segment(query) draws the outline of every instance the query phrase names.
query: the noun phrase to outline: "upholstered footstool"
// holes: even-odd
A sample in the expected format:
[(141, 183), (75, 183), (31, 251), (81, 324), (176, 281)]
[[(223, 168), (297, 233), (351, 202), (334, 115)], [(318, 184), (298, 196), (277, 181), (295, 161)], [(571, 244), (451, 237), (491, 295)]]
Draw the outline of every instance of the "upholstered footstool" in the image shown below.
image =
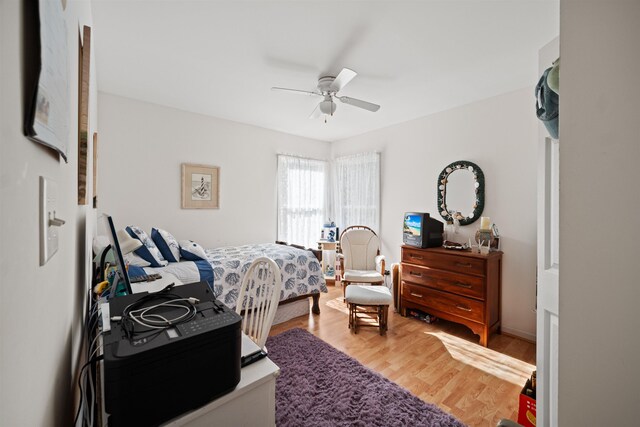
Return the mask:
[[(349, 285), (345, 291), (345, 298), (349, 308), (349, 328), (355, 333), (357, 333), (358, 326), (371, 326), (379, 328), (380, 335), (384, 335), (387, 329), (388, 310), (389, 306), (392, 302), (392, 296), (390, 291), (386, 286), (380, 285), (376, 286), (366, 285)], [(367, 324), (358, 322), (359, 314), (376, 314), (378, 319), (378, 324)]]

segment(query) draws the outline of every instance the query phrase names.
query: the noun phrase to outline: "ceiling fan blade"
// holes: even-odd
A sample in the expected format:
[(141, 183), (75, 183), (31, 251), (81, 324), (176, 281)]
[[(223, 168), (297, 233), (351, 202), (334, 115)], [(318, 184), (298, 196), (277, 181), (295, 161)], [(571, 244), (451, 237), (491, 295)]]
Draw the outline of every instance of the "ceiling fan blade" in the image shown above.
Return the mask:
[(347, 68), (343, 68), (342, 70), (330, 85), (330, 91), (337, 92), (344, 88), (357, 74), (356, 72), (352, 70)]
[(357, 99), (344, 96), (340, 97), (335, 97), (344, 103), (367, 110), (372, 112), (376, 112), (380, 109), (380, 105), (375, 104)]
[(309, 117), (309, 119), (316, 119), (321, 117), (320, 103), (318, 103), (313, 111)]
[(317, 96), (322, 96), (322, 94), (317, 92), (313, 92), (300, 90), (286, 88), (276, 87), (272, 87), (271, 89), (275, 91), (281, 91), (288, 92), (301, 95), (312, 96), (316, 95)]

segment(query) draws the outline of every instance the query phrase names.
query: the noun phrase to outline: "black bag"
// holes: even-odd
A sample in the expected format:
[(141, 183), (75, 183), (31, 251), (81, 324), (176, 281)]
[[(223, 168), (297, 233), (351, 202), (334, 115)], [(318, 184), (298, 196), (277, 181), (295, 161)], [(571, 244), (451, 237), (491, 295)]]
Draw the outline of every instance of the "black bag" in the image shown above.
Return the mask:
[(558, 139), (559, 135), (559, 96), (549, 88), (547, 81), (547, 76), (552, 68), (548, 68), (544, 72), (535, 88), (536, 102), (536, 112), (537, 116), (544, 124), (552, 138)]

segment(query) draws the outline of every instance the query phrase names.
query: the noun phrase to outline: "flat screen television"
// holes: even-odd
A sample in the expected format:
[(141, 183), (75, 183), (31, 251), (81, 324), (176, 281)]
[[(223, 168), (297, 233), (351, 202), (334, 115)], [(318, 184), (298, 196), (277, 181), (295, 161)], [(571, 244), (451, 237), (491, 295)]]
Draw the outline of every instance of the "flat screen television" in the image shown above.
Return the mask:
[(403, 236), (403, 244), (420, 248), (437, 247), (442, 246), (443, 242), (443, 237), (444, 223), (430, 217), (429, 213), (413, 212), (408, 212), (404, 214)]
[(116, 263), (117, 270), (116, 272), (117, 276), (114, 280), (112, 286), (113, 291), (111, 295), (115, 297), (115, 291), (117, 288), (118, 283), (122, 282), (128, 295), (133, 294), (123, 255), (119, 244), (115, 227), (111, 215), (105, 215), (105, 225)]

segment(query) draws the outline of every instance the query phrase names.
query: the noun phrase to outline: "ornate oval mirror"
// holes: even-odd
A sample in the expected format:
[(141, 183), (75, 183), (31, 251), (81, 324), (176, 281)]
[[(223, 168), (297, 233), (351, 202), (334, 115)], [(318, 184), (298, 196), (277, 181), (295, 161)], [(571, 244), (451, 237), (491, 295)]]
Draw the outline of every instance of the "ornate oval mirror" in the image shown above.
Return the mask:
[(438, 180), (438, 207), (441, 215), (446, 221), (453, 220), (452, 213), (457, 212), (460, 225), (467, 225), (472, 223), (478, 219), (481, 215), (484, 207), (484, 175), (481, 169), (474, 163), (462, 160), (451, 163), (440, 174)]

